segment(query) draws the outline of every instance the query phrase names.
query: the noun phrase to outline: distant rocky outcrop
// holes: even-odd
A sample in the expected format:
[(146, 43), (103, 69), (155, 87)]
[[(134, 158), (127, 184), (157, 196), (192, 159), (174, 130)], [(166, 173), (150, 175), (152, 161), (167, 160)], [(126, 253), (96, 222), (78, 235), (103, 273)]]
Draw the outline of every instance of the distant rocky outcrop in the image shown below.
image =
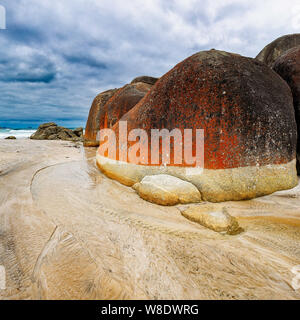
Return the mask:
[(8, 140), (16, 140), (16, 137), (14, 136), (9, 136), (4, 139)]
[[(184, 129), (204, 129), (204, 171), (200, 173), (198, 167), (186, 163), (182, 153), (182, 164), (178, 167), (174, 161), (174, 148), (170, 150), (170, 163), (166, 166), (162, 159), (162, 147), (155, 151), (148, 143), (141, 144), (141, 154), (147, 154), (150, 160), (152, 152), (159, 152), (159, 162), (155, 164), (130, 163), (120, 159), (118, 153), (111, 159), (99, 149), (97, 156), (97, 163), (100, 169), (110, 177), (131, 186), (139, 182), (146, 176), (163, 173), (172, 175), (192, 183), (198, 188), (204, 201), (217, 202), (248, 199), (272, 193), (279, 190), (288, 189), (297, 185), (296, 158), (297, 131), (291, 90), (283, 79), (265, 64), (256, 60), (227, 52), (213, 50), (196, 53), (177, 65), (160, 79), (146, 96), (119, 120), (127, 122), (129, 132), (134, 129), (144, 129), (150, 138), (152, 129), (180, 129), (182, 133)], [(113, 127), (118, 141), (119, 121)], [(128, 142), (128, 147), (134, 146), (136, 142)], [(196, 146), (194, 142), (193, 155), (196, 151)]]
[(149, 176), (144, 177), (142, 181), (134, 185), (133, 187), (141, 197), (145, 200), (161, 205), (172, 206), (181, 203), (181, 204), (201, 202), (201, 196), (199, 190), (192, 184), (175, 177), (168, 175), (161, 175), (157, 175)]
[(269, 44), (257, 55), (256, 59), (267, 64), (270, 68), (275, 61), (275, 60), (287, 51), (292, 48), (300, 45), (300, 33), (296, 34), (292, 34), (283, 36), (275, 40)]
[(83, 137), (83, 133), (84, 131), (82, 127), (77, 127), (79, 128), (75, 128), (73, 131), (73, 133), (77, 136), (81, 138)]
[(56, 123), (52, 122), (51, 123), (47, 123), (40, 125), (38, 129), (30, 138), (30, 139), (37, 140), (55, 140), (78, 141), (82, 141), (82, 139), (80, 136), (82, 129), (79, 128), (73, 131), (70, 129), (59, 126)]
[(89, 115), (86, 126), (85, 135), (84, 146), (89, 147), (99, 146), (99, 143), (97, 136), (99, 131), (104, 128), (110, 128), (126, 113), (136, 105), (146, 94), (151, 88), (153, 83), (158, 79), (150, 77), (140, 77), (133, 80), (133, 82), (119, 89), (108, 90), (100, 94), (94, 99)]
[(286, 52), (282, 55), (274, 62), (273, 66), (273, 70), (277, 72), (288, 84), (292, 90), (294, 106), (298, 132), (297, 154), (298, 162), (297, 161), (298, 174), (300, 174), (300, 46), (291, 49)]

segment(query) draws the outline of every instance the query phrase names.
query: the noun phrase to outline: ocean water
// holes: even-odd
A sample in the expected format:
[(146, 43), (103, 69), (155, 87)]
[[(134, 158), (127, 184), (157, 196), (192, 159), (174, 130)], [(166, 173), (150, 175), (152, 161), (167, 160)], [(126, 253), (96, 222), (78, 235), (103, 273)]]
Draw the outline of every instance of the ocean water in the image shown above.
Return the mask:
[(0, 140), (3, 139), (4, 139), (9, 136), (14, 136), (18, 139), (23, 139), (28, 138), (37, 130), (33, 129), (14, 129), (6, 128), (4, 129), (0, 129)]
[[(48, 122), (53, 122), (52, 120), (48, 120), (42, 121), (0, 121), (0, 140), (5, 138), (9, 136), (14, 136), (18, 139), (25, 139), (30, 137), (37, 129), (40, 124)], [(72, 130), (78, 127), (85, 127), (85, 120), (69, 120), (55, 121), (54, 122), (61, 126), (68, 128)]]

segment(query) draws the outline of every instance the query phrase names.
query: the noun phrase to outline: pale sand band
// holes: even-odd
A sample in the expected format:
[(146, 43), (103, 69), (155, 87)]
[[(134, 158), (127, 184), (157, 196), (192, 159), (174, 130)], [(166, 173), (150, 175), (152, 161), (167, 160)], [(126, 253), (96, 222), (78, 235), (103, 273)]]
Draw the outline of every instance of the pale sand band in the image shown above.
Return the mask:
[(296, 168), (296, 159), (286, 164), (260, 166), (244, 167), (229, 169), (223, 169), (213, 170), (209, 169), (189, 168), (187, 173), (186, 168), (172, 166), (168, 167), (160, 166), (162, 167), (138, 165), (114, 160), (101, 156), (97, 153), (96, 160), (97, 164), (101, 171), (111, 178), (116, 180), (125, 185), (132, 186), (136, 183), (141, 181), (146, 175), (164, 174), (168, 174), (192, 183), (197, 187), (201, 194), (203, 201), (218, 202), (236, 200), (234, 201), (250, 199), (270, 194), (277, 191), (290, 189), (297, 186), (298, 182)]

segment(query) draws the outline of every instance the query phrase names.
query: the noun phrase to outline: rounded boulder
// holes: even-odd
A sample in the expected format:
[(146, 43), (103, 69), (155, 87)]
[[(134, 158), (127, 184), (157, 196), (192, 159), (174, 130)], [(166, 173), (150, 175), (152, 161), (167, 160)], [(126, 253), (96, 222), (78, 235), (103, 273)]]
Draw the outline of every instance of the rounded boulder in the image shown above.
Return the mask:
[(153, 85), (158, 81), (158, 78), (147, 76), (139, 76), (132, 80), (131, 84), (138, 83), (140, 82), (148, 84)]
[(293, 99), (296, 119), (298, 131), (297, 154), (298, 161), (297, 162), (298, 174), (300, 174), (300, 46), (290, 49), (286, 53), (282, 55), (274, 62), (273, 66), (273, 70), (277, 72), (287, 83), (291, 89), (293, 95)]
[[(297, 132), (291, 90), (283, 79), (266, 65), (256, 60), (227, 52), (212, 50), (197, 53), (178, 64), (158, 81), (149, 93), (113, 127), (118, 142), (121, 123), (126, 123), (128, 132), (137, 129), (143, 129), (150, 138), (153, 130), (166, 129), (170, 132), (178, 128), (184, 137), (186, 128), (194, 132), (199, 129), (204, 131), (203, 142), (204, 158), (202, 170), (195, 164), (186, 163), (185, 152), (181, 153), (182, 160), (179, 165), (176, 145), (170, 147), (170, 161), (167, 165), (163, 161), (164, 148), (155, 149), (148, 139), (148, 143), (140, 143), (140, 154), (147, 154), (147, 163), (134, 163), (120, 157), (119, 151), (113, 157), (108, 154), (103, 154), (100, 147), (97, 156), (97, 163), (100, 169), (109, 176), (127, 185), (131, 185), (142, 180), (146, 175), (161, 174), (168, 174), (193, 183), (199, 190), (203, 200), (215, 202), (248, 199), (272, 193), (276, 191), (291, 188), (297, 185), (296, 160), (296, 146)], [(152, 153), (159, 152), (159, 163), (152, 164)], [(194, 138), (191, 143), (193, 155), (199, 147)], [(185, 150), (186, 145), (184, 138), (181, 146)], [(130, 148), (135, 142), (128, 142)], [(177, 155), (177, 161), (173, 161)]]
[(279, 57), (287, 51), (292, 48), (300, 45), (300, 33), (296, 34), (292, 34), (283, 36), (275, 40), (269, 44), (257, 55), (256, 59), (267, 64), (267, 65), (271, 67), (277, 58)]
[(153, 85), (142, 82), (138, 82), (136, 83), (128, 84), (121, 88), (104, 92), (96, 97), (92, 105), (87, 123), (85, 134), (85, 146), (99, 146), (99, 139), (98, 134), (101, 129), (111, 128), (120, 118), (138, 103), (152, 87)]
[(97, 140), (97, 135), (100, 129), (100, 123), (101, 113), (103, 112), (103, 108), (104, 106), (111, 97), (116, 93), (118, 89), (112, 89), (101, 93), (95, 97), (89, 112), (88, 119), (86, 125), (84, 139), (84, 146), (89, 147), (95, 147), (99, 145), (99, 143)]

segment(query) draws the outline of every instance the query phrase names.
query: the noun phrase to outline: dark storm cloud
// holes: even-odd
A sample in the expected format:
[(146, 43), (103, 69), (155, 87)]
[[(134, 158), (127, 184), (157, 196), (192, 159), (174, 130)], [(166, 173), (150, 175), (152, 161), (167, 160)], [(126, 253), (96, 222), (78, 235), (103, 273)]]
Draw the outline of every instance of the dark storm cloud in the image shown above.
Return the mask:
[(249, 56), (255, 56), (266, 44), (282, 34), (299, 32), (300, 24), (300, 10), (297, 0), (268, 0), (264, 1), (222, 0), (209, 1), (205, 0), (133, 0), (129, 1), (119, 0), (15, 0), (0, 0), (0, 4), (6, 6), (7, 16), (7, 30), (0, 30), (0, 121), (17, 120), (35, 120), (80, 119), (85, 120), (91, 103), (96, 94), (107, 89), (118, 87), (141, 75), (161, 76), (177, 63), (197, 51), (213, 48), (236, 52)]
[(34, 54), (24, 59), (19, 56), (10, 56), (10, 60), (8, 57), (2, 61), (0, 59), (0, 82), (28, 82), (37, 83), (35, 82), (49, 83), (55, 80), (56, 72), (55, 65), (45, 57), (38, 54)]
[(107, 65), (104, 63), (100, 61), (98, 61), (92, 57), (86, 56), (79, 56), (65, 55), (63, 56), (66, 61), (72, 64), (80, 64), (88, 66), (92, 68), (101, 69), (107, 69)]
[(32, 44), (36, 43), (40, 43), (46, 40), (44, 36), (43, 37), (43, 33), (36, 29), (28, 27), (27, 25), (16, 25), (10, 24), (5, 32), (5, 37), (12, 39), (13, 39), (14, 42), (19, 42), (27, 44), (31, 43)]

